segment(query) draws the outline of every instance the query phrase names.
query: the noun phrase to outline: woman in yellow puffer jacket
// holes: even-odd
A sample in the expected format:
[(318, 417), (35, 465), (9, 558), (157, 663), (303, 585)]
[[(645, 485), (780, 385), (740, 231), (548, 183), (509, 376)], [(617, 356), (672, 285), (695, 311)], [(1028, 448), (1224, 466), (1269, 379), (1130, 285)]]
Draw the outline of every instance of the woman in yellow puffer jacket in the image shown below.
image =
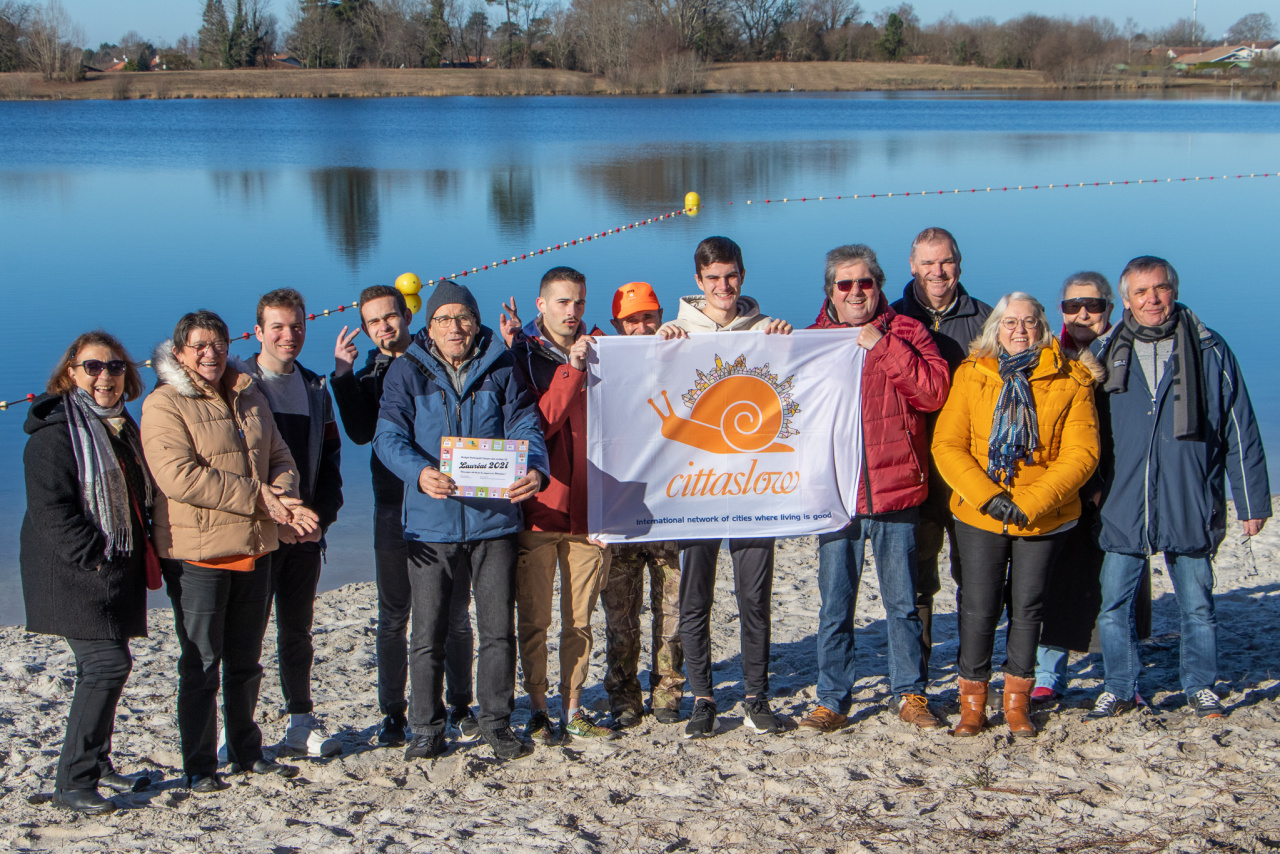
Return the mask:
[(961, 590), (959, 674), (962, 716), (952, 735), (971, 736), (983, 728), (996, 624), (1005, 605), (1005, 588), (1010, 590), (1003, 704), (1006, 722), (1015, 737), (1036, 734), (1028, 712), (1045, 593), (1056, 556), (1080, 514), (1079, 490), (1097, 467), (1099, 451), (1098, 421), (1089, 369), (1067, 357), (1050, 331), (1043, 306), (1030, 295), (1016, 291), (1000, 299), (955, 377), (936, 426), (932, 448), (935, 467), (953, 490), (950, 507), (956, 521)]

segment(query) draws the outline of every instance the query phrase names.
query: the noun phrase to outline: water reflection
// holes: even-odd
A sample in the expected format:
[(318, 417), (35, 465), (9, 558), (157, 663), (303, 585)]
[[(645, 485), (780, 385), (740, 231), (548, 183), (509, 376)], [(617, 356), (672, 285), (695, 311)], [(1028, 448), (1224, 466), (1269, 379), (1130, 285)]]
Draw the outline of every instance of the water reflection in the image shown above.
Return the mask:
[(266, 171), (228, 170), (220, 170), (209, 173), (216, 193), (219, 199), (226, 200), (234, 196), (244, 203), (266, 203), (271, 190), (272, 174)]
[(534, 222), (534, 180), (533, 169), (527, 165), (494, 169), (490, 179), (490, 215), (497, 223), (503, 238), (525, 238), (531, 233)]
[(314, 170), (310, 174), (314, 203), (324, 218), (327, 234), (337, 250), (354, 269), (362, 263), (376, 244), (379, 236), (379, 196), (377, 184), (378, 170), (366, 168), (338, 167)]

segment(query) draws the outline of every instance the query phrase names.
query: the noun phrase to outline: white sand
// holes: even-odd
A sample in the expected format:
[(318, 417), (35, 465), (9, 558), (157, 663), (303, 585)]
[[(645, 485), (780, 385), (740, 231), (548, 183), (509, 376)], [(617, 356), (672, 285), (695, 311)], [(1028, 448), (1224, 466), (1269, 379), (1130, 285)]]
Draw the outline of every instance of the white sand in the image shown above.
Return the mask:
[[(950, 851), (1134, 851), (1269, 850), (1280, 847), (1280, 716), (1276, 704), (1280, 673), (1280, 527), (1270, 524), (1248, 551), (1234, 522), (1217, 562), (1220, 684), (1230, 717), (1205, 722), (1188, 714), (1177, 680), (1178, 611), (1167, 575), (1155, 575), (1154, 638), (1143, 645), (1142, 687), (1153, 708), (1100, 723), (1086, 722), (1083, 711), (1100, 688), (1099, 657), (1072, 656), (1073, 685), (1061, 709), (1037, 715), (1040, 737), (1013, 741), (999, 724), (971, 740), (914, 731), (888, 712), (883, 618), (872, 568), (865, 572), (859, 612), (859, 681), (854, 724), (836, 735), (759, 736), (741, 725), (742, 686), (730, 574), (722, 563), (713, 627), (721, 729), (713, 740), (685, 741), (682, 726), (659, 726), (649, 717), (618, 741), (539, 749), (528, 759), (500, 765), (483, 745), (458, 747), (436, 761), (405, 763), (400, 749), (376, 749), (369, 744), (378, 722), (374, 662), (375, 600), (373, 584), (350, 585), (321, 595), (317, 611), (316, 707), (347, 746), (341, 758), (303, 761), (300, 778), (232, 777), (232, 788), (215, 796), (192, 796), (182, 787), (175, 715), (177, 653), (168, 611), (151, 612), (151, 639), (134, 642), (135, 668), (120, 705), (113, 757), (122, 772), (156, 768), (165, 781), (148, 792), (115, 798), (122, 809), (107, 818), (82, 817), (27, 800), (51, 789), (72, 686), (72, 657), (62, 640), (0, 627), (4, 677), (0, 683), (0, 848), (12, 850), (334, 852), (707, 850)], [(776, 711), (797, 721), (813, 704), (815, 678), (816, 560), (812, 538), (780, 545), (774, 598), (772, 689)], [(953, 721), (956, 713), (954, 612), (949, 582), (939, 598), (932, 696)], [(267, 743), (283, 736), (272, 629), (259, 716)], [(598, 613), (588, 703), (604, 709), (602, 616)], [(515, 723), (528, 718), (527, 700), (518, 696)]]

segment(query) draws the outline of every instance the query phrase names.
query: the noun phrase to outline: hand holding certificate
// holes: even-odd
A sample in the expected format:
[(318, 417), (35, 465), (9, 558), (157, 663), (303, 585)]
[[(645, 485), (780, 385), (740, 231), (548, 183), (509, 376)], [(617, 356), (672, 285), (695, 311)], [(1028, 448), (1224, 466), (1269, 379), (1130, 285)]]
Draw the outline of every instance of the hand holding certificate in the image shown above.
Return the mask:
[(536, 494), (542, 482), (538, 471), (528, 472), (528, 441), (458, 437), (442, 437), (439, 470), (425, 469), (420, 476), (419, 483), (424, 492), (438, 498), (456, 494), (462, 497), (483, 498), (506, 498), (516, 503)]

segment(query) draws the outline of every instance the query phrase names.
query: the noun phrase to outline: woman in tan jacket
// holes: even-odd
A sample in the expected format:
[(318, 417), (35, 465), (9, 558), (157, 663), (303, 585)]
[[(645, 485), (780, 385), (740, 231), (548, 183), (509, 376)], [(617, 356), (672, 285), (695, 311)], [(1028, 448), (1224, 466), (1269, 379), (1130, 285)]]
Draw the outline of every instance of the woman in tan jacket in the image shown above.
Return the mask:
[(248, 772), (293, 776), (298, 770), (263, 758), (260, 730), (253, 719), (262, 671), (259, 661), (271, 600), (270, 569), (261, 558), (278, 547), (277, 525), (290, 524), (301, 534), (314, 529), (317, 517), (296, 499), (297, 468), (276, 427), (265, 396), (248, 375), (227, 367), (229, 336), (226, 324), (215, 313), (203, 310), (182, 316), (171, 339), (158, 346), (152, 361), (160, 382), (144, 403), (140, 431), (147, 464), (161, 493), (154, 510), (154, 534), (180, 642), (178, 714), (185, 775), (190, 789), (204, 794), (227, 788), (217, 775), (216, 702), (221, 669), (225, 729), (231, 773)]
[(1051, 333), (1041, 303), (1019, 291), (1001, 298), (953, 379), (951, 392), (937, 423), (933, 445), (934, 464), (953, 491), (950, 507), (956, 518), (961, 572), (960, 652), (958, 662), (962, 716), (952, 735), (974, 736), (984, 724), (995, 629), (1005, 605), (1006, 584), (1010, 592), (1003, 703), (1006, 723), (1015, 737), (1036, 734), (1028, 712), (1046, 589), (1055, 557), (1080, 514), (1079, 490), (1098, 465), (1099, 439), (1092, 376), (1082, 364), (1068, 359)]

